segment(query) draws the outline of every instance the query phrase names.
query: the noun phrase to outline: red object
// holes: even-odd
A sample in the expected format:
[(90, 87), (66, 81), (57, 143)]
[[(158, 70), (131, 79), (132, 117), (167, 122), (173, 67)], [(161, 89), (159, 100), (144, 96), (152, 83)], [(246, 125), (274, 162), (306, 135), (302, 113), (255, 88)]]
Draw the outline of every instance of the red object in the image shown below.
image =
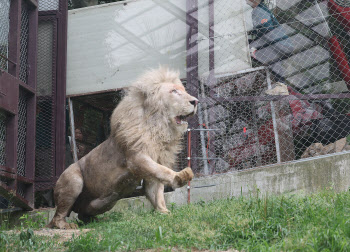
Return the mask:
[(245, 140), (249, 139), (248, 138), (248, 136), (246, 132), (247, 130), (245, 126), (243, 129), (243, 135)]
[[(290, 100), (289, 103), (293, 115), (292, 122), (293, 132), (296, 133), (303, 131), (303, 126), (307, 125), (311, 125), (313, 119), (319, 119), (323, 118), (322, 114), (321, 113), (321, 109), (317, 110), (316, 111), (315, 106), (311, 106), (311, 104), (306, 100), (301, 100), (297, 98), (294, 100)], [(289, 86), (288, 87), (288, 91), (290, 95), (299, 95), (301, 94), (295, 91)]]
[[(350, 91), (350, 70), (349, 63), (339, 41), (337, 37), (333, 35), (329, 40), (329, 44), (332, 55), (338, 66), (342, 74), (342, 76), (347, 85)], [(339, 23), (346, 31), (350, 32), (350, 5), (346, 1), (340, 0), (328, 0), (328, 7), (330, 14), (336, 18)]]
[(328, 7), (330, 11), (331, 14), (335, 16), (335, 17), (342, 26), (349, 32), (350, 30), (350, 6), (342, 6), (336, 2), (341, 2), (339, 1), (329, 0), (328, 3)]
[(347, 85), (349, 90), (350, 90), (350, 69), (348, 61), (344, 52), (343, 51), (341, 46), (336, 36), (332, 36), (329, 40), (329, 44), (330, 50), (334, 59), (336, 62), (342, 74), (342, 76)]

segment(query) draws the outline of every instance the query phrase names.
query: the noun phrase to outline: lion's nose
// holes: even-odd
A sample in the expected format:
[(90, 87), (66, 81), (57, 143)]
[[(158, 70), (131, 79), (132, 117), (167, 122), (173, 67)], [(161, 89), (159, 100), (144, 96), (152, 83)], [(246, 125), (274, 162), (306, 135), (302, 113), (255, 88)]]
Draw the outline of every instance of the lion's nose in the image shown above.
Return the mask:
[(195, 106), (198, 104), (198, 100), (194, 100), (190, 101), (191, 104)]

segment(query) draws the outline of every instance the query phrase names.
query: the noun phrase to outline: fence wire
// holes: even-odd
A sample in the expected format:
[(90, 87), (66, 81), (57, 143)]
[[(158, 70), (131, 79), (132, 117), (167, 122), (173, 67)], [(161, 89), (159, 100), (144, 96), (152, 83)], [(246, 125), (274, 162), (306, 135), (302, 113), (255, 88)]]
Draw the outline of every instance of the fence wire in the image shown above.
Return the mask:
[(41, 11), (46, 11), (59, 10), (59, 0), (50, 0), (42, 1), (44, 0), (39, 0), (38, 10)]
[(8, 63), (6, 58), (8, 58), (8, 47), (9, 27), (10, 20), (9, 17), (10, 5), (10, 1), (8, 0), (3, 0), (1, 1), (0, 2), (1, 6), (0, 11), (0, 24), (1, 22), (0, 31), (0, 68), (6, 71), (7, 71), (8, 67)]
[(3, 167), (6, 163), (6, 154), (5, 150), (6, 144), (6, 135), (7, 133), (6, 126), (7, 117), (5, 112), (0, 110), (0, 165), (3, 165)]
[[(54, 175), (55, 161), (54, 157), (55, 149), (55, 103), (54, 105), (55, 97), (54, 59), (54, 26), (53, 22), (49, 20), (39, 21), (38, 28), (38, 46), (37, 69), (37, 107), (36, 111), (37, 115), (36, 124), (36, 160), (35, 175), (36, 179), (40, 179), (46, 181), (50, 181)], [(40, 189), (40, 185), (38, 182), (37, 184)]]
[(28, 50), (29, 30), (29, 6), (27, 2), (23, 0), (22, 0), (21, 9), (21, 22), (20, 43), (20, 64), (19, 75), (19, 79), (25, 83), (27, 83), (28, 71)]
[(18, 111), (18, 127), (17, 148), (17, 173), (21, 176), (25, 177), (26, 159), (26, 154), (27, 146), (26, 148), (27, 134), (27, 110), (28, 96), (26, 92), (22, 90), (20, 90), (19, 98)]
[[(0, 110), (0, 165), (5, 166), (6, 162), (6, 153), (5, 149), (6, 145), (6, 126), (7, 116), (5, 112)], [(4, 198), (0, 196), (0, 209), (7, 208), (8, 206), (8, 201)], [(1, 177), (0, 178), (0, 183), (6, 183), (5, 179)]]
[(191, 162), (197, 175), (205, 175), (245, 169), (260, 166), (296, 160), (303, 158), (350, 150), (350, 112), (349, 107), (350, 67), (350, 1), (284, 1), (280, 0), (270, 1), (248, 0), (242, 5), (240, 1), (228, 0), (216, 0), (198, 8), (198, 63), (194, 63), (198, 70), (198, 75), (193, 76), (199, 83), (192, 83), (200, 100), (199, 111), (191, 127), (202, 130), (192, 132), (192, 153)]
[[(191, 20), (187, 32), (192, 34), (188, 42), (187, 55), (187, 81), (186, 88), (199, 98), (198, 113), (190, 122), (191, 132), (191, 165), (197, 176), (234, 171), (321, 155), (350, 150), (350, 96), (349, 92), (350, 82), (350, 2), (337, 0), (311, 0), (307, 1), (295, 0), (210, 0), (198, 2), (198, 8), (188, 9), (186, 19)], [(76, 125), (75, 137), (77, 141), (79, 158), (86, 154), (108, 135), (100, 123), (108, 125), (107, 116), (113, 108), (101, 109), (98, 99), (84, 98), (73, 98)], [(177, 168), (188, 166), (187, 137), (184, 138), (183, 150), (179, 156)], [(170, 4), (179, 16), (181, 11)], [(166, 9), (167, 5), (160, 5)]]

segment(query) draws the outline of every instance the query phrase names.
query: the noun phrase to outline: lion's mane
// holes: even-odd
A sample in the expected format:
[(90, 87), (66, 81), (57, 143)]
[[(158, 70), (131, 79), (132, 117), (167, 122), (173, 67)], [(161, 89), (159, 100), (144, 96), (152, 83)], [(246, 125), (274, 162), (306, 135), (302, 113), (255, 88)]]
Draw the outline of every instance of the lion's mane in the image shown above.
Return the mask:
[(167, 68), (160, 68), (148, 72), (142, 76), (128, 88), (125, 96), (115, 109), (111, 117), (111, 135), (119, 146), (126, 152), (146, 153), (154, 160), (164, 165), (172, 167), (175, 161), (176, 154), (181, 150), (181, 142), (184, 133), (172, 126), (167, 113), (167, 109), (169, 105), (163, 96), (160, 90), (162, 83), (169, 82), (182, 85), (179, 79), (179, 73), (172, 71)]

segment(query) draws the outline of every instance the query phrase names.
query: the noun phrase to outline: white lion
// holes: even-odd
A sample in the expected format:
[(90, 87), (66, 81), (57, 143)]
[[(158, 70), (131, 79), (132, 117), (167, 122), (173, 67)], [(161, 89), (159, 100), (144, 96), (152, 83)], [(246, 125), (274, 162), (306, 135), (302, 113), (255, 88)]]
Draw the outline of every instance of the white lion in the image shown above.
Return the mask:
[(54, 193), (55, 202), (57, 207), (55, 215), (48, 227), (69, 228), (76, 228), (76, 224), (70, 224), (65, 221), (65, 217), (72, 211), (77, 212), (80, 220), (87, 220), (96, 215), (101, 214), (111, 209), (119, 199), (130, 196), (142, 179), (144, 180), (145, 194), (156, 210), (165, 213), (169, 212), (165, 205), (164, 194), (164, 185), (169, 185), (175, 188), (183, 186), (193, 178), (192, 170), (188, 167), (178, 173), (172, 170), (176, 157), (180, 150), (181, 141), (187, 128), (186, 118), (196, 112), (198, 100), (187, 93), (179, 78), (179, 74), (166, 68), (160, 68), (146, 73), (129, 88), (126, 95), (115, 109), (111, 117), (111, 134), (109, 138), (77, 162), (68, 167), (58, 179)]

